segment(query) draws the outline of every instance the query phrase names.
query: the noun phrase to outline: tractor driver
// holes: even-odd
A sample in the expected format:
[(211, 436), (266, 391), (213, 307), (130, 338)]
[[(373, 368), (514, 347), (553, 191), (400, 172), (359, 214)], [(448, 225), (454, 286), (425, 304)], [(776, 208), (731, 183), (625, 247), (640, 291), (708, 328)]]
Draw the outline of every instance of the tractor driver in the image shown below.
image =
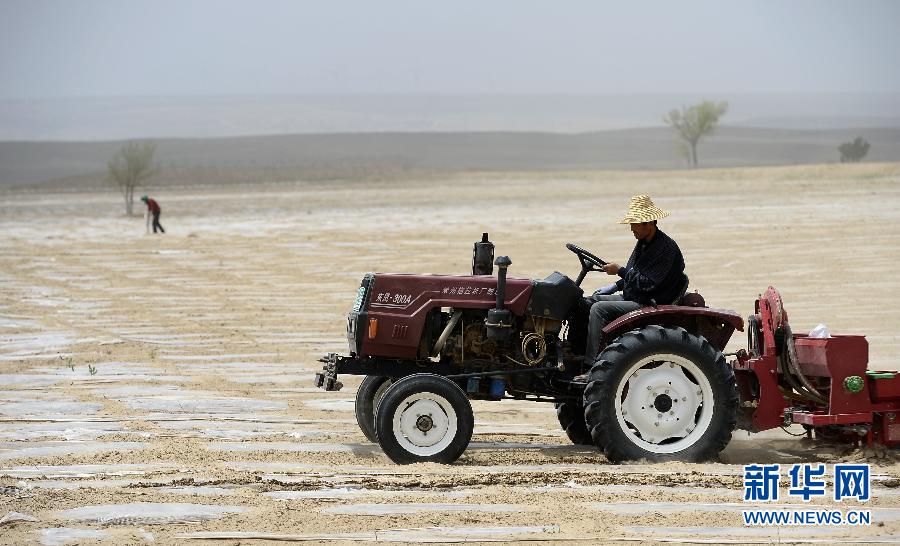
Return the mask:
[[(619, 223), (630, 224), (631, 230), (637, 242), (625, 266), (614, 263), (605, 264), (601, 269), (609, 275), (616, 275), (621, 278), (616, 282), (600, 289), (586, 300), (590, 305), (585, 361), (588, 370), (594, 363), (601, 339), (601, 331), (608, 323), (625, 314), (651, 304), (672, 304), (686, 288), (687, 278), (684, 274), (684, 259), (676, 242), (657, 227), (657, 221), (670, 214), (656, 207), (648, 195), (636, 195), (631, 198), (627, 214)], [(621, 290), (622, 295), (613, 295)]]

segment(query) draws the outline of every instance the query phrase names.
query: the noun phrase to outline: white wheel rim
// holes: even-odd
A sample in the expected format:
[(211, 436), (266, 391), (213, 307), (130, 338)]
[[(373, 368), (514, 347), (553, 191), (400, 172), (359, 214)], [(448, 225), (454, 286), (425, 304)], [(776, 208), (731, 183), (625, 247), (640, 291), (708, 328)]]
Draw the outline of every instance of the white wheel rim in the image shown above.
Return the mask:
[(402, 448), (415, 455), (425, 457), (438, 454), (450, 445), (457, 432), (457, 415), (451, 404), (443, 397), (434, 393), (424, 392), (410, 395), (400, 403), (394, 413), (393, 420), (393, 429), (395, 437)]
[(628, 439), (641, 448), (653, 453), (675, 453), (690, 447), (705, 433), (711, 423), (714, 405), (712, 388), (707, 378), (696, 364), (680, 356), (672, 354), (657, 354), (645, 358), (630, 366), (617, 387), (615, 398), (615, 412), (620, 426)]

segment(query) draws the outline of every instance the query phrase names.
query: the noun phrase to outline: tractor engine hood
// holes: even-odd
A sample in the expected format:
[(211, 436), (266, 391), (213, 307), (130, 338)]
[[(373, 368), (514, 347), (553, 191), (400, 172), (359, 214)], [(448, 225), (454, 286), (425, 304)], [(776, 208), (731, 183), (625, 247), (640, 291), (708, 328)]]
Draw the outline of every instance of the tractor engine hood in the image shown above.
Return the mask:
[[(484, 275), (467, 276), (393, 274), (367, 274), (360, 288), (361, 303), (348, 315), (348, 338), (352, 352), (362, 356), (389, 356), (393, 358), (416, 358), (420, 341), (428, 313), (435, 308), (471, 309), (488, 310), (496, 305), (497, 277)], [(506, 278), (505, 305), (516, 316), (524, 314), (535, 283), (529, 279)]]
[[(445, 307), (479, 309), (488, 309), (494, 306), (496, 297), (497, 277), (483, 275), (477, 276), (416, 275), (406, 274), (375, 274), (373, 280), (369, 302), (369, 310), (406, 316), (413, 316), (436, 307)], [(523, 314), (533, 285), (533, 280), (507, 278), (505, 305), (516, 314)]]

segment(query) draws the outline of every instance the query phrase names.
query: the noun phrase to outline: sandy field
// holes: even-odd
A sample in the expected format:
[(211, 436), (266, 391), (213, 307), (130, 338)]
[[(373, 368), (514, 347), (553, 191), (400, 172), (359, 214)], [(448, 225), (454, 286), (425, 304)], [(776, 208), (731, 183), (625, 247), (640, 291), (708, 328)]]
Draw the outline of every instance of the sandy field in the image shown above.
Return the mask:
[[(611, 464), (595, 450), (570, 446), (550, 405), (509, 401), (474, 403), (476, 426), (472, 444), (456, 465), (395, 466), (357, 430), (352, 399), (360, 378), (346, 376), (344, 390), (331, 394), (311, 387), (320, 354), (345, 350), (344, 321), (365, 272), (468, 273), (473, 242), (488, 230), (499, 254), (510, 255), (512, 277), (543, 277), (556, 270), (575, 276), (579, 262), (563, 245), (572, 241), (611, 261), (625, 261), (634, 241), (627, 227), (616, 224), (631, 194), (648, 193), (672, 215), (659, 225), (681, 244), (692, 284), (711, 305), (751, 314), (754, 300), (770, 283), (782, 291), (795, 333), (825, 323), (832, 332), (866, 334), (873, 369), (900, 369), (900, 277), (896, 272), (900, 247), (900, 164), (660, 172), (465, 174), (438, 180), (274, 184), (223, 188), (183, 187), (154, 195), (163, 207), (164, 236), (145, 235), (142, 219), (125, 217), (118, 193), (0, 193), (0, 515), (17, 511), (28, 520), (0, 522), (0, 544), (263, 544), (287, 539), (329, 543), (500, 541), (686, 543), (900, 542), (900, 464), (891, 452), (813, 446), (780, 430), (754, 436), (739, 431), (716, 464)], [(873, 472), (870, 526), (751, 528), (742, 525), (742, 463), (869, 461)], [(825, 499), (810, 504), (847, 509), (861, 506)], [(729, 349), (745, 346), (744, 334), (736, 333)], [(588, 288), (606, 284), (606, 278), (587, 277)], [(787, 496), (780, 504), (803, 504)]]

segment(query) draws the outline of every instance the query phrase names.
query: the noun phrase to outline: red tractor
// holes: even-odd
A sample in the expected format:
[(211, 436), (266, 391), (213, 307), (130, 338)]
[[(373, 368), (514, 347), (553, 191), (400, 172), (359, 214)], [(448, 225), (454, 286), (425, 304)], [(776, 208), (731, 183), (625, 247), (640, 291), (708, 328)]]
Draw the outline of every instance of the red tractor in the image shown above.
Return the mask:
[[(822, 437), (894, 444), (900, 442), (900, 423), (894, 424), (900, 405), (900, 378), (892, 372), (867, 373), (867, 345), (863, 336), (838, 336), (819, 340), (792, 334), (778, 292), (772, 287), (756, 302), (756, 311), (749, 319), (749, 348), (727, 356), (722, 352), (735, 330), (744, 330), (743, 319), (733, 311), (706, 307), (703, 297), (684, 288), (675, 302), (658, 302), (623, 316), (604, 327), (599, 355), (588, 370), (584, 363), (588, 306), (580, 286), (586, 275), (607, 263), (576, 245), (566, 245), (578, 258), (582, 267), (576, 281), (556, 271), (544, 280), (506, 278), (511, 261), (505, 255), (493, 260), (493, 246), (485, 236), (474, 248), (472, 276), (366, 274), (347, 319), (348, 357), (332, 353), (322, 358), (323, 371), (316, 374), (315, 385), (330, 391), (341, 389), (338, 374), (365, 375), (356, 395), (356, 417), (363, 434), (399, 464), (429, 461), (452, 463), (465, 451), (473, 433), (473, 416), (470, 400), (500, 400), (505, 398), (555, 403), (560, 424), (574, 443), (598, 446), (612, 462), (641, 459), (698, 461), (714, 458), (728, 444), (735, 427), (756, 432), (799, 422)], [(493, 278), (492, 263), (499, 269)]]

